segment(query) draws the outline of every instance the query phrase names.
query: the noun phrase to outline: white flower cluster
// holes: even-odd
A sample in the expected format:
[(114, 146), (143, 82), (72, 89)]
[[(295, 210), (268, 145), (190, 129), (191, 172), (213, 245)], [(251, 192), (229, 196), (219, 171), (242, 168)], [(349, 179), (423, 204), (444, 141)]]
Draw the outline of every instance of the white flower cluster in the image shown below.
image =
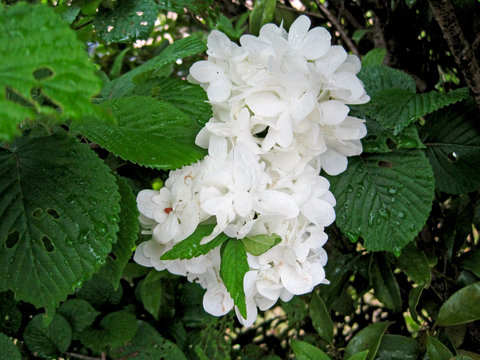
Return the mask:
[(278, 234), (282, 239), (280, 243), (259, 256), (247, 255), (250, 269), (243, 278), (248, 318), (243, 318), (236, 307), (238, 319), (247, 327), (257, 318), (257, 308), (263, 311), (273, 306), (279, 298), (287, 302), (292, 296), (307, 293), (320, 283), (326, 283), (324, 268), (328, 256), (322, 247), (328, 238), (323, 229), (335, 220), (335, 198), (329, 190), (329, 182), (319, 175), (321, 169), (331, 175), (337, 175), (346, 169), (348, 156), (359, 155), (362, 150), (360, 139), (366, 135), (364, 120), (348, 116), (348, 104), (361, 104), (370, 100), (356, 75), (360, 69), (360, 59), (347, 53), (341, 46), (331, 46), (331, 35), (323, 28), (310, 28), (310, 19), (301, 15), (291, 26), (289, 33), (273, 24), (263, 26), (258, 37), (246, 34), (240, 38), (241, 47), (232, 42), (222, 32), (214, 31), (208, 37), (208, 60), (196, 62), (190, 69), (190, 81), (198, 83), (205, 89), (213, 109), (213, 116), (197, 136), (196, 144), (208, 149), (208, 155), (198, 163), (173, 171), (160, 191), (142, 190), (137, 199), (144, 231), (152, 234), (152, 239), (139, 245), (133, 258), (140, 264), (186, 276), (206, 289), (203, 303), (206, 311), (217, 316), (227, 314), (235, 305), (219, 274), (221, 258), (218, 247), (207, 254), (188, 260), (159, 260), (162, 255), (194, 232), (201, 223), (217, 221), (213, 233), (201, 241), (206, 243), (222, 232), (232, 238), (242, 239), (246, 236)]

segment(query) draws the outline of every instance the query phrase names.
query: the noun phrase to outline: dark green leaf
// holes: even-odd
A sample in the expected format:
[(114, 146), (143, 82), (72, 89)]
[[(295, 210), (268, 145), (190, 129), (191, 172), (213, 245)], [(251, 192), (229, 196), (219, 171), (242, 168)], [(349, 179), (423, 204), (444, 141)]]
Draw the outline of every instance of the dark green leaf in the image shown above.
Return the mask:
[(292, 339), (291, 344), (292, 342), (292, 348), (296, 357), (296, 359), (301, 360), (331, 360), (331, 358), (320, 349), (306, 342)]
[(85, 328), (93, 323), (95, 319), (100, 313), (95, 310), (88, 302), (82, 299), (73, 298), (75, 299), (70, 299), (63, 303), (58, 310), (58, 313), (66, 319), (70, 325), (72, 329), (72, 335), (74, 339), (78, 339), (79, 333), (85, 329)]
[(139, 225), (138, 217), (139, 215), (136, 204), (136, 200), (130, 187), (124, 179), (117, 175), (117, 182), (121, 198), (120, 205), (121, 209), (120, 214), (119, 230), (117, 234), (117, 241), (112, 247), (112, 252), (107, 258), (106, 263), (97, 274), (113, 283), (114, 289), (118, 287), (123, 271), (132, 254), (137, 236)]
[(469, 192), (480, 188), (480, 178), (477, 173), (480, 166), (480, 117), (478, 113), (478, 109), (475, 105), (462, 103), (437, 112), (428, 118), (427, 125), (421, 134), (427, 149), (427, 156), (432, 165), (435, 176), (436, 188), (441, 191), (454, 194)]
[(0, 293), (0, 319), (3, 319), (0, 323), (0, 333), (10, 336), (16, 336), (17, 332), (20, 328), (22, 321), (22, 312), (20, 311), (19, 304), (15, 301), (13, 292), (9, 291)]
[(427, 353), (429, 360), (449, 360), (453, 358), (453, 355), (448, 348), (444, 345), (436, 338), (429, 336), (427, 338), (427, 343), (426, 347)]
[(480, 278), (480, 250), (476, 249), (469, 251), (463, 255), (460, 259), (460, 265), (465, 269), (470, 271), (478, 277)]
[(478, 282), (467, 286), (457, 291), (443, 303), (438, 314), (437, 323), (440, 326), (451, 326), (471, 322), (480, 319), (480, 308), (478, 305), (480, 302), (480, 282)]
[(115, 290), (112, 284), (101, 276), (95, 274), (91, 279), (83, 284), (83, 287), (78, 291), (77, 296), (82, 299), (86, 300), (88, 302), (96, 308), (102, 310), (107, 309), (113, 305), (118, 304), (121, 299), (123, 294), (123, 290), (121, 286)]
[(399, 286), (389, 263), (385, 259), (384, 254), (375, 254), (372, 260), (370, 271), (370, 277), (373, 287), (375, 295), (384, 305), (384, 306), (397, 312), (401, 311), (402, 302), (401, 299)]
[(327, 285), (320, 285), (320, 293), (328, 308), (332, 306), (332, 305), (342, 292), (352, 273), (355, 265), (355, 260), (351, 254), (336, 254), (330, 255), (330, 257), (325, 269), (326, 273), (326, 277), (331, 283)]
[(405, 0), (405, 2), (409, 8), (413, 8), (411, 7), (418, 1), (416, 0)]
[(240, 313), (245, 320), (247, 317), (247, 312), (244, 288), (243, 287), (243, 279), (245, 275), (249, 270), (249, 266), (247, 260), (247, 256), (245, 248), (241, 241), (236, 239), (230, 239), (222, 245), (220, 275), (225, 285)]
[(123, 345), (130, 341), (137, 334), (138, 324), (136, 317), (128, 312), (121, 310), (107, 315), (101, 320), (98, 326), (89, 326), (82, 331), (80, 335), (80, 339), (83, 345), (93, 350), (94, 352), (99, 353), (110, 348), (114, 349)]
[(0, 333), (0, 357), (1, 359), (10, 360), (22, 360), (22, 357), (20, 352), (18, 348), (17, 347), (9, 337), (2, 333)]
[(63, 316), (56, 314), (54, 316), (48, 327), (45, 327), (44, 320), (44, 315), (40, 314), (34, 317), (27, 325), (24, 332), (24, 340), (29, 350), (37, 356), (46, 359), (50, 359), (64, 353), (70, 345), (72, 337), (72, 331), (70, 326)]
[(430, 265), (429, 267), (428, 261), (424, 252), (417, 247), (415, 242), (411, 242), (406, 246), (402, 249), (402, 253), (397, 259), (397, 266), (402, 270), (417, 284), (430, 284), (431, 276)]
[(381, 66), (383, 62), (386, 55), (386, 50), (382, 48), (375, 48), (367, 53), (362, 59), (362, 67), (371, 66)]
[(116, 56), (113, 64), (109, 74), (110, 78), (114, 79), (119, 77), (120, 76), (123, 63), (123, 60), (126, 54), (126, 53), (131, 49), (128, 47), (123, 50)]
[(115, 180), (110, 171), (89, 147), (68, 136), (57, 134), (47, 137), (21, 138), (8, 149), (0, 149), (0, 191), (2, 198), (0, 205), (0, 237), (2, 244), (0, 251), (0, 289), (13, 289), (17, 298), (31, 303), (38, 307), (46, 307), (48, 313), (83, 281), (104, 264), (118, 230), (119, 197)]
[(118, 121), (118, 127), (93, 120), (81, 127), (81, 132), (91, 140), (123, 159), (145, 166), (160, 169), (174, 169), (201, 159), (206, 155), (206, 151), (196, 146), (194, 140), (199, 129), (190, 117), (175, 107), (165, 102), (148, 97), (133, 96), (125, 98), (113, 99), (102, 104), (103, 108), (112, 112)]
[(166, 272), (159, 272), (154, 269), (152, 269), (139, 285), (141, 302), (146, 310), (157, 320), (169, 317), (173, 317), (175, 310), (175, 305), (174, 290), (167, 278), (165, 278)]
[(408, 300), (409, 310), (413, 320), (418, 324), (421, 325), (422, 322), (418, 319), (418, 314), (416, 309), (423, 291), (426, 287), (426, 285), (420, 285), (415, 287), (410, 291)]
[(366, 360), (369, 352), (369, 350), (364, 350), (366, 351), (359, 352), (353, 355), (349, 358), (346, 360)]
[(271, 235), (260, 235), (248, 236), (241, 239), (242, 242), (247, 252), (253, 255), (258, 256), (264, 253), (282, 241), (281, 237), (275, 233)]
[(385, 334), (383, 337), (378, 350), (377, 357), (383, 360), (416, 360), (420, 358), (421, 351), (416, 341), (410, 338), (404, 336), (396, 335)]
[(204, 245), (200, 245), (201, 240), (205, 237), (211, 234), (216, 224), (199, 225), (194, 233), (180, 242), (174, 245), (174, 247), (161, 256), (161, 260), (189, 259), (206, 254), (213, 249), (219, 246), (229, 238), (223, 232)]
[[(54, 10), (47, 6), (41, 5), (34, 6), (20, 2), (13, 6), (0, 8), (0, 88), (0, 141), (11, 141), (19, 132), (18, 124), (28, 119), (33, 120), (37, 112), (56, 116), (60, 112), (62, 119), (79, 119), (88, 114), (98, 113), (90, 100), (100, 89), (102, 81), (94, 74), (95, 70), (84, 49), (84, 44), (77, 39), (76, 35)], [(31, 93), (42, 94), (34, 99)]]
[[(358, 76), (365, 86), (366, 92), (371, 96), (380, 91), (388, 89), (402, 89), (415, 94), (416, 86), (414, 80), (407, 74), (399, 70), (384, 66), (364, 66), (358, 75)], [(369, 104), (361, 106), (359, 108), (367, 108)]]
[(469, 357), (473, 360), (480, 360), (480, 354), (465, 350), (459, 348), (458, 353), (461, 355)]
[(309, 307), (310, 317), (312, 321), (313, 326), (321, 338), (325, 340), (332, 344), (334, 332), (333, 324), (330, 313), (322, 299), (319, 297), (317, 293), (313, 293), (310, 303)]
[(294, 296), (290, 301), (281, 303), (282, 308), (285, 312), (287, 316), (289, 327), (295, 328), (301, 325), (309, 315), (309, 310), (304, 297)]
[(391, 324), (388, 322), (377, 322), (369, 325), (365, 328), (359, 331), (350, 341), (346, 347), (344, 357), (348, 358), (360, 351), (369, 350), (366, 360), (372, 360), (376, 358), (377, 353), (380, 343), (387, 328)]
[(353, 239), (362, 236), (365, 241), (364, 245), (367, 249), (377, 251), (381, 250), (398, 251), (414, 238), (423, 226), (430, 212), (434, 193), (433, 174), (431, 167), (424, 153), (419, 150), (397, 150), (390, 153), (350, 158), (347, 170), (339, 176), (329, 178), (331, 185), (331, 189), (337, 200), (336, 210), (337, 214), (336, 222), (343, 232)]
[(158, 16), (159, 8), (154, 0), (138, 0), (133, 2), (129, 1), (123, 1), (117, 2), (114, 9), (102, 8), (96, 15), (93, 22), (95, 30), (100, 37), (108, 43), (121, 42), (130, 42), (139, 39), (147, 39), (152, 31)]

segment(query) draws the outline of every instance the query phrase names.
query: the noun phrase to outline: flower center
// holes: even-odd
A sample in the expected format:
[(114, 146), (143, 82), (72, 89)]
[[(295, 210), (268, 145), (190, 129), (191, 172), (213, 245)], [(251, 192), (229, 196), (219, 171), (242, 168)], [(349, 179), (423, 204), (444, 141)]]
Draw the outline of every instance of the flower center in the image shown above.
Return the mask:
[(165, 207), (164, 212), (168, 214), (172, 211), (174, 210), (170, 207), (167, 208), (166, 209)]

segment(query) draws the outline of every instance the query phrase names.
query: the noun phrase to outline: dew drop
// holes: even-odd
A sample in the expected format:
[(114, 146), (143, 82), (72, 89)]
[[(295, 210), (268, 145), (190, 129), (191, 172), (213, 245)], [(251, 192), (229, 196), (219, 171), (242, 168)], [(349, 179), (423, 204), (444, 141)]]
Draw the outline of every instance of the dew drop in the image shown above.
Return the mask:
[(355, 195), (357, 199), (360, 199), (362, 197), (362, 193), (361, 192), (357, 192)]
[(394, 256), (398, 258), (399, 257), (401, 256), (402, 250), (401, 248), (394, 248), (393, 251)]
[(380, 208), (378, 211), (378, 213), (382, 218), (387, 219), (389, 218), (390, 214), (388, 210), (384, 208)]
[(388, 191), (389, 194), (393, 195), (397, 193), (397, 190), (394, 188), (389, 188)]
[(406, 214), (402, 212), (398, 212), (397, 216), (401, 219), (405, 219), (406, 218)]
[(351, 232), (347, 232), (346, 235), (350, 242), (355, 243), (358, 241), (359, 234)]
[(348, 193), (352, 193), (353, 191), (353, 187), (350, 185), (348, 185), (346, 191)]

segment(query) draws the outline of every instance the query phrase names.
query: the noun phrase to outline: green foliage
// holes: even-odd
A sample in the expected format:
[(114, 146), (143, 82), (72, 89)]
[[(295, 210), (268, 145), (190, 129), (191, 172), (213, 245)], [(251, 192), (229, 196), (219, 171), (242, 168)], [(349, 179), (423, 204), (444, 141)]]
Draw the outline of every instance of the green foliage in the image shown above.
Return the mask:
[(272, 21), (274, 16), (276, 4), (276, 0), (255, 0), (254, 8), (250, 14), (250, 32), (255, 35), (258, 35), (260, 29), (263, 25)]
[(333, 339), (334, 331), (334, 327), (333, 323), (331, 319), (330, 313), (321, 297), (314, 293), (311, 300), (309, 307), (309, 312), (313, 327), (318, 332), (319, 336), (330, 343), (332, 343)]
[[(437, 319), (437, 324), (441, 326), (452, 326), (474, 321), (480, 319), (480, 309), (478, 306), (480, 299), (480, 282), (478, 282), (467, 286), (454, 293), (450, 298), (444, 302), (439, 311)], [(459, 314), (458, 309), (462, 310)]]
[(242, 242), (247, 252), (253, 255), (258, 256), (264, 253), (270, 249), (274, 246), (281, 242), (281, 237), (276, 234), (269, 235), (271, 236), (265, 235), (247, 236), (241, 239)]
[(174, 316), (174, 301), (172, 285), (168, 278), (168, 274), (165, 272), (160, 272), (153, 270), (151, 270), (138, 286), (140, 290), (139, 292), (142, 303), (144, 307), (156, 320), (168, 318)]
[(389, 264), (382, 255), (372, 257), (372, 262), (370, 268), (370, 278), (372, 282), (374, 292), (376, 297), (383, 303), (385, 307), (398, 312), (401, 311), (402, 304), (399, 286), (396, 280), (392, 270)]
[(393, 360), (415, 360), (419, 358), (421, 351), (419, 346), (416, 341), (410, 338), (403, 336), (399, 335), (395, 335), (385, 334), (382, 338), (377, 354), (378, 359)]
[(296, 340), (292, 340), (292, 347), (296, 357), (299, 360), (330, 360), (330, 357), (322, 351), (314, 346), (306, 342)]
[(366, 360), (371, 360), (375, 359), (383, 337), (385, 332), (387, 328), (390, 324), (387, 322), (381, 322), (377, 323), (373, 323), (368, 326), (357, 333), (351, 340), (345, 350), (345, 357), (347, 358), (358, 352), (368, 350)]
[(22, 360), (22, 357), (20, 352), (18, 349), (10, 339), (9, 337), (2, 333), (0, 333), (0, 358), (4, 359), (15, 360)]
[(95, 310), (90, 303), (82, 299), (78, 298), (79, 299), (70, 299), (65, 302), (60, 306), (58, 310), (58, 314), (62, 315), (66, 319), (70, 325), (72, 330), (72, 339), (78, 339), (79, 334), (88, 326), (92, 325), (92, 324), (96, 318), (100, 313)]

